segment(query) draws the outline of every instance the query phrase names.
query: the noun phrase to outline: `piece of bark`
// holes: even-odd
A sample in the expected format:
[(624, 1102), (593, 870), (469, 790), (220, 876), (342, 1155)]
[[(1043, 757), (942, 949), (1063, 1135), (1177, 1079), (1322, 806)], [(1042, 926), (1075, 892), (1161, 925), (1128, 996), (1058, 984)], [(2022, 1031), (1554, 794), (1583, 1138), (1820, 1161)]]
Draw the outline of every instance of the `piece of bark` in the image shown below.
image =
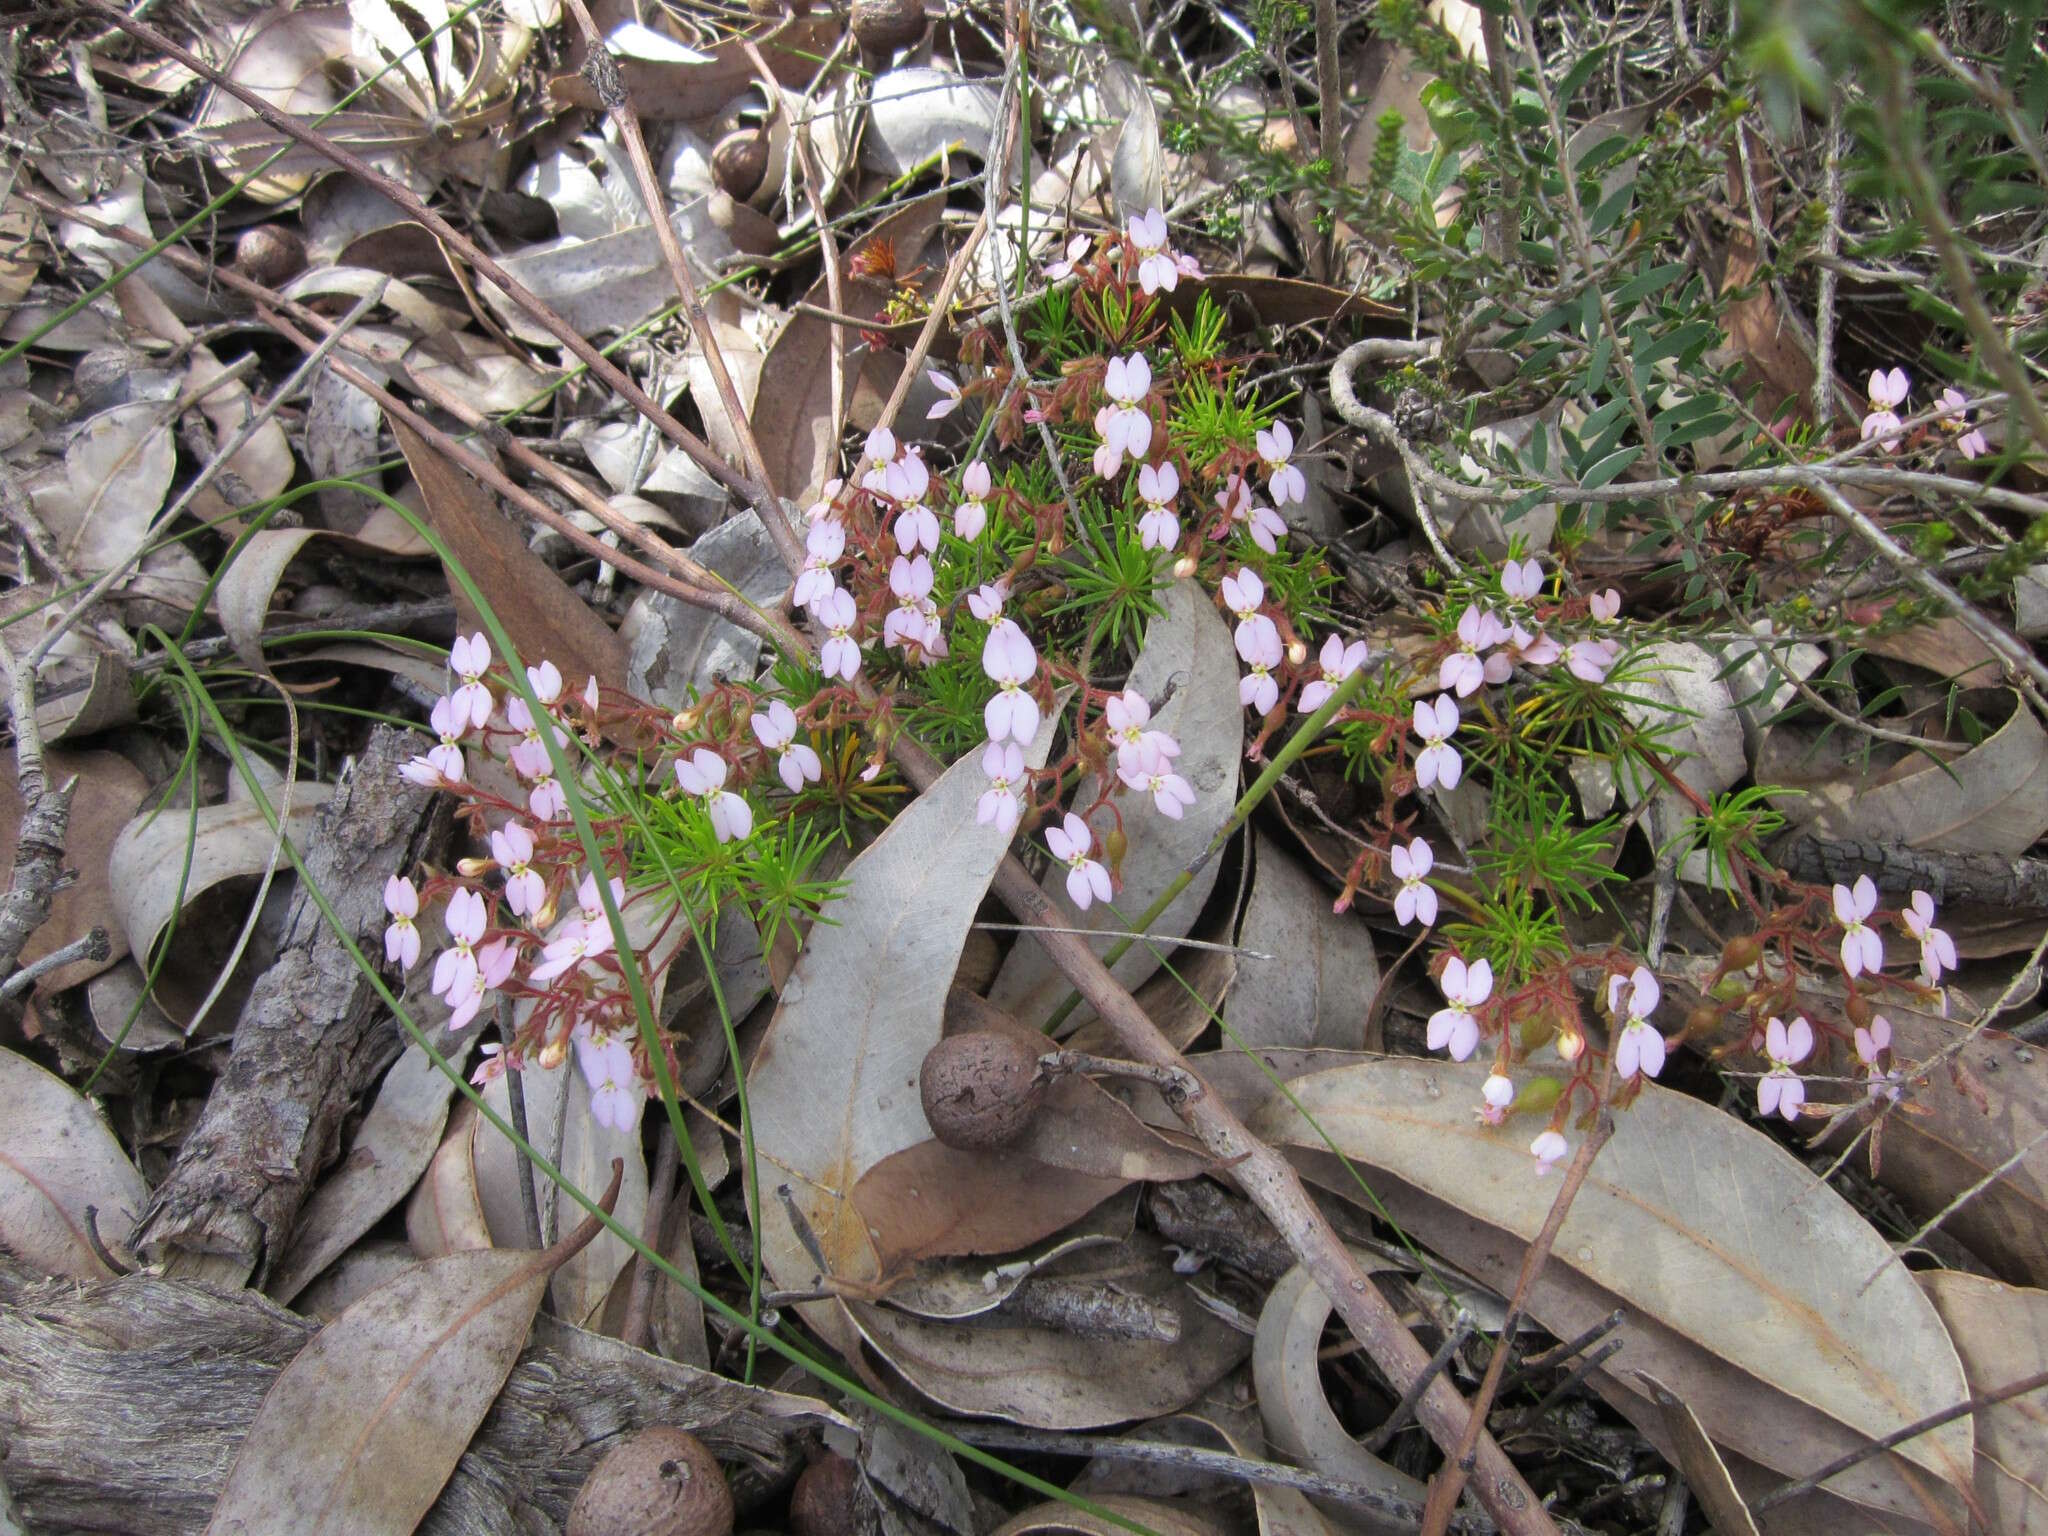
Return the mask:
[[(260, 1296), (139, 1274), (89, 1287), (47, 1280), (0, 1258), (0, 1473), (27, 1529), (43, 1536), (114, 1532), (174, 1536), (202, 1532), (253, 1417), (272, 1381), (319, 1327)], [(589, 1468), (622, 1437), (659, 1423), (688, 1428), (720, 1458), (743, 1509), (801, 1470), (804, 1438), (841, 1420), (821, 1402), (748, 1387), (543, 1318), (420, 1531), (425, 1536), (555, 1536)]]
[[(276, 960), (256, 981), (238, 1020), (227, 1066), (131, 1239), (131, 1249), (169, 1272), (232, 1286), (261, 1280), (287, 1246), (294, 1223), (317, 1175), (337, 1155), (343, 1116), (396, 1046), (395, 1025), (303, 886), (294, 893)], [(400, 778), (398, 769), (414, 755), (415, 735), (379, 726), (349, 776), (324, 808), (304, 861), (355, 941), (379, 956), (385, 879), (439, 854), (449, 833), (450, 801)]]
[(1782, 836), (1772, 847), (1772, 856), (1793, 878), (1820, 883), (1852, 883), (1860, 875), (1868, 875), (1882, 891), (1900, 896), (1916, 889), (1926, 890), (1939, 903), (1954, 901), (1980, 902), (2020, 912), (2048, 912), (2048, 859), (2006, 858), (1995, 854), (1946, 852), (1871, 841), (1823, 839), (1804, 832)]

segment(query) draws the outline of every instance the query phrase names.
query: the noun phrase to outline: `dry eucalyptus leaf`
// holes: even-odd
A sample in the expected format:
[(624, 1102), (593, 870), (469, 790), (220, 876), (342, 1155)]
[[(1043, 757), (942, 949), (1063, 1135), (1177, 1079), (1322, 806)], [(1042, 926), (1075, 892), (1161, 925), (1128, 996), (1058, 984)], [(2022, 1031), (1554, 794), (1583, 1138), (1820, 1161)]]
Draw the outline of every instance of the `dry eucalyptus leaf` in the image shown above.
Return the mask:
[[(977, 804), (988, 783), (975, 753), (955, 763), (846, 868), (844, 895), (833, 905), (834, 922), (813, 929), (749, 1070), (748, 1081), (763, 1209), (755, 1213), (761, 1253), (778, 1286), (809, 1290), (818, 1271), (774, 1191), (785, 1184), (820, 1246), (832, 1276), (855, 1280), (878, 1278), (876, 1255), (851, 1193), (861, 1176), (891, 1154), (930, 1138), (917, 1087), (923, 1057), (940, 1038), (946, 994), (977, 907), (1008, 848), (1010, 837), (976, 821)], [(1034, 766), (1045, 762), (1057, 716), (1049, 715), (1026, 756)]]
[[(144, 775), (125, 758), (113, 752), (46, 751), (44, 764), (47, 784), (56, 787), (76, 778), (62, 864), (77, 876), (54, 891), (47, 919), (28, 937), (18, 956), (21, 964), (31, 963), (101, 927), (107, 930), (111, 950), (105, 960), (79, 959), (38, 980), (38, 991), (50, 994), (89, 980), (119, 963), (128, 952), (114, 889), (111, 856), (116, 835), (139, 808), (148, 789)], [(11, 750), (0, 756), (0, 868), (12, 869), (25, 809), (18, 790), (16, 757)]]
[(971, 1257), (921, 1263), (910, 1278), (891, 1286), (885, 1298), (887, 1305), (904, 1312), (929, 1319), (958, 1321), (992, 1312), (1008, 1300), (1027, 1279), (1067, 1255), (1088, 1248), (1117, 1244), (1127, 1241), (1134, 1229), (1139, 1192), (1133, 1187), (1113, 1196), (1051, 1237), (1024, 1247), (999, 1264)]
[(1667, 1387), (1641, 1371), (1638, 1376), (1661, 1416), (1665, 1433), (1678, 1466), (1718, 1536), (1760, 1536), (1755, 1521), (1730, 1472), (1689, 1406)]
[[(1942, 1270), (1918, 1276), (1954, 1340), (1973, 1396), (1985, 1396), (2048, 1369), (2048, 1291), (2012, 1287), (1984, 1277)], [(2048, 1387), (2015, 1396), (1976, 1415), (1976, 1490), (1989, 1529), (2005, 1536), (2038, 1536), (2048, 1529), (2048, 1434), (2044, 1434), (2044, 1415), (2048, 1415)]]
[[(1161, 1500), (1109, 1493), (1090, 1501), (1157, 1536), (1222, 1536), (1224, 1526), (1204, 1512)], [(1127, 1536), (1128, 1526), (1112, 1522), (1059, 1501), (1049, 1501), (1018, 1514), (997, 1527), (991, 1536)]]
[(248, 1431), (207, 1528), (209, 1536), (265, 1536), (278, 1531), (349, 1533), (353, 1536), (408, 1536), (434, 1502), (518, 1358), (547, 1285), (549, 1258), (526, 1251), (478, 1250), (428, 1260), (363, 1296), (314, 1336), (275, 1380)]
[(358, 1244), (328, 1268), (299, 1294), (294, 1310), (323, 1323), (330, 1322), (360, 1298), (423, 1261), (406, 1243), (387, 1239), (373, 1239)]
[(1802, 816), (1820, 836), (1890, 843), (1948, 852), (2020, 856), (2048, 830), (2048, 734), (2027, 707), (2019, 704), (2006, 724), (1979, 745), (1942, 765), (1914, 755), (1874, 781), (1855, 777), (1806, 786), (1808, 803)]
[[(759, 80), (745, 39), (734, 37), (702, 49), (689, 49), (651, 28), (641, 27), (623, 37), (618, 29), (609, 38), (626, 89), (646, 122), (696, 121), (716, 116), (732, 99), (753, 87)], [(806, 86), (843, 31), (844, 19), (827, 12), (793, 18), (771, 34), (752, 40), (780, 84), (796, 88)], [(552, 76), (547, 83), (548, 96), (556, 108), (601, 106), (587, 78), (578, 71)]]
[(103, 1242), (116, 1251), (149, 1197), (147, 1188), (96, 1109), (63, 1081), (20, 1054), (0, 1050), (0, 1249), (47, 1273), (86, 1282), (108, 1278), (108, 1271), (89, 1241), (87, 1209)]
[[(269, 501), (288, 488), (296, 472), (296, 463), (283, 428), (274, 417), (258, 426), (248, 440), (228, 460), (226, 466), (242, 483), (255, 501)], [(238, 380), (229, 385), (213, 388), (199, 400), (199, 409), (206, 418), (219, 445), (229, 442), (257, 411), (246, 384)], [(206, 388), (227, 371), (208, 348), (201, 344), (192, 348), (187, 385), (194, 394)]]
[(1106, 74), (1105, 86), (1112, 86), (1113, 105), (1121, 109), (1121, 123), (1117, 126), (1111, 158), (1110, 183), (1112, 202), (1119, 221), (1126, 221), (1165, 207), (1164, 156), (1155, 104), (1148, 86), (1127, 64), (1112, 61)]
[[(1308, 1470), (1350, 1481), (1420, 1507), (1428, 1493), (1421, 1481), (1400, 1472), (1357, 1442), (1329, 1406), (1319, 1374), (1320, 1342), (1334, 1306), (1298, 1264), (1274, 1285), (1261, 1312), (1253, 1352), (1253, 1374), (1266, 1435), (1279, 1450)], [(1377, 1536), (1413, 1530), (1412, 1524), (1388, 1520), (1353, 1506), (1328, 1501), (1320, 1506), (1344, 1523)], [(1370, 1274), (1389, 1268), (1366, 1253), (1353, 1252), (1363, 1269)]]
[[(572, 1061), (548, 1071), (531, 1062), (523, 1072), (529, 1139), (545, 1151), (566, 1094), (566, 1128), (559, 1170), (569, 1184), (595, 1200), (610, 1183), (614, 1161), (623, 1161), (625, 1170), (613, 1215), (631, 1231), (642, 1229), (648, 1194), (647, 1170), (638, 1129), (623, 1133), (598, 1123), (590, 1111), (588, 1090)], [(513, 1249), (525, 1242), (519, 1180), (532, 1179), (537, 1201), (544, 1204), (548, 1182), (495, 1126), (479, 1117), (474, 1146), (477, 1189), (494, 1244)], [(558, 1270), (551, 1288), (556, 1315), (577, 1326), (588, 1326), (601, 1312), (615, 1278), (631, 1263), (632, 1251), (622, 1238), (607, 1229)], [(509, 1093), (502, 1075), (484, 1088), (488, 1108), (509, 1122)], [(580, 1208), (565, 1195), (556, 1196), (564, 1230)]]
[(871, 85), (868, 130), (862, 140), (862, 163), (869, 168), (891, 176), (902, 176), (944, 151), (956, 151), (984, 160), (994, 135), (1000, 90), (995, 80), (967, 80), (948, 70), (912, 65), (890, 70), (877, 77)]
[(89, 576), (99, 575), (131, 556), (148, 539), (152, 523), (164, 506), (178, 456), (163, 406), (146, 401), (112, 407), (84, 420), (70, 435), (61, 469), (53, 467), (28, 479), (29, 500), (55, 539), (56, 551), (72, 569)]
[(1056, 1266), (1061, 1278), (1084, 1283), (1098, 1279), (1118, 1294), (1170, 1307), (1181, 1317), (1178, 1341), (1089, 1338), (1041, 1327), (1012, 1325), (1000, 1314), (964, 1322), (936, 1322), (857, 1302), (845, 1307), (867, 1341), (924, 1396), (954, 1412), (994, 1416), (1045, 1429), (1080, 1429), (1157, 1416), (1186, 1407), (1244, 1360), (1251, 1342), (1204, 1307), (1175, 1272), (1164, 1243), (1143, 1232), (1118, 1248), (1091, 1248), (1074, 1253)]
[[(109, 882), (114, 908), (130, 948), (137, 956), (151, 956), (159, 939), (180, 908), (180, 876), (184, 876), (183, 905), (188, 907), (204, 894), (228, 881), (259, 875), (272, 865), (277, 840), (257, 806), (244, 803), (200, 807), (196, 814), (176, 803), (134, 818), (123, 827), (108, 858)], [(331, 784), (300, 782), (296, 787), (284, 830), (300, 844), (311, 834), (319, 812), (333, 792)], [(191, 844), (189, 874), (185, 873), (188, 840)], [(157, 996), (162, 1002), (165, 988), (161, 979)]]
[[(1155, 703), (1171, 689), (1171, 697), (1154, 713), (1152, 726), (1175, 735), (1183, 750), (1175, 766), (1198, 796), (1178, 821), (1165, 818), (1135, 794), (1126, 801), (1125, 819), (1133, 825), (1122, 867), (1118, 909), (1131, 918), (1142, 912), (1209, 845), (1235, 808), (1244, 716), (1237, 689), (1238, 667), (1229, 625), (1204, 589), (1191, 578), (1167, 588), (1164, 612), (1152, 620), (1126, 686)], [(1011, 951), (990, 992), (990, 1000), (1032, 1028), (1042, 1024), (1072, 988), (1038, 945), (1021, 944)], [(1220, 862), (1211, 858), (1147, 931), (1158, 941), (1186, 936), (1214, 887)], [(1121, 929), (1126, 923), (1104, 903), (1076, 912), (1064, 895), (1064, 871), (1056, 869), (1041, 883), (1051, 901), (1076, 928)], [(1134, 942), (1111, 971), (1126, 988), (1137, 987), (1159, 968), (1152, 946)], [(1092, 776), (1076, 790), (1071, 805), (1092, 805), (1100, 786)], [(1099, 956), (1116, 941), (1089, 940)]]
[[(1633, 1314), (1622, 1330), (1631, 1362), (1681, 1391), (1716, 1441), (1793, 1477), (1963, 1398), (1962, 1370), (1938, 1318), (1882, 1238), (1849, 1205), (1762, 1132), (1713, 1106), (1652, 1084), (1626, 1113), (1578, 1194), (1530, 1304), (1530, 1313), (1559, 1336), (1571, 1336), (1618, 1303)], [(1488, 1064), (1385, 1059), (1293, 1080), (1300, 1109), (1276, 1096), (1251, 1119), (1252, 1130), (1301, 1153), (1326, 1146), (1304, 1117), (1312, 1117), (1342, 1152), (1379, 1175), (1372, 1183), (1416, 1238), (1487, 1282), (1514, 1265), (1549, 1213), (1555, 1186), (1534, 1178), (1523, 1135), (1483, 1127), (1472, 1114)], [(1830, 1492), (1908, 1519), (1959, 1522), (1970, 1477), (1970, 1430), (1958, 1421), (1830, 1479)]]
[[(475, 1156), (477, 1128), (481, 1120), (474, 1103), (465, 1098), (452, 1112), (439, 1145), (413, 1190), (406, 1210), (406, 1228), (411, 1252), (420, 1259), (438, 1258), (448, 1253), (494, 1247), (479, 1188)], [(523, 1226), (520, 1243), (509, 1240), (500, 1246), (523, 1246)]]
[(407, 1196), (433, 1159), (447, 1121), (453, 1084), (417, 1043), (412, 1045), (391, 1065), (343, 1160), (327, 1173), (303, 1209), (284, 1258), (272, 1273), (267, 1287), (274, 1300), (287, 1305), (303, 1287)]
[(1331, 912), (1331, 897), (1322, 884), (1270, 837), (1257, 835), (1255, 841), (1255, 874), (1237, 941), (1245, 953), (1236, 957), (1238, 979), (1223, 1014), (1237, 1042), (1252, 1046), (1318, 1046), (1357, 1050), (1372, 1043), (1365, 1040), (1366, 1011), (1381, 984), (1371, 932), (1352, 916)]
[[(763, 646), (758, 636), (669, 594), (645, 590), (635, 598), (617, 635), (626, 652), (626, 685), (634, 695), (669, 709), (679, 709), (717, 681), (753, 677)], [(748, 508), (700, 538), (691, 548), (691, 557), (751, 603), (769, 605), (789, 587), (788, 575), (756, 511)]]

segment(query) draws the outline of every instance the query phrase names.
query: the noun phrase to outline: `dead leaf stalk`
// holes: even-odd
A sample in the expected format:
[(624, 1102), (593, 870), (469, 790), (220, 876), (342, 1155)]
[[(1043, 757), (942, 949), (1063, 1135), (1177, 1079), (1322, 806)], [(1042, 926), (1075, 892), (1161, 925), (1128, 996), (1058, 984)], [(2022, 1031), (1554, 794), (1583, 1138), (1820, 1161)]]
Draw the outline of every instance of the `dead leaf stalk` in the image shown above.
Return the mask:
[[(656, 1157), (650, 1178), (642, 1236), (648, 1252), (665, 1253), (668, 1227), (677, 1187), (680, 1164), (680, 1144), (672, 1131), (657, 1137)], [(626, 1312), (619, 1336), (622, 1342), (635, 1348), (646, 1348), (651, 1332), (652, 1303), (660, 1275), (645, 1253), (635, 1255)]]
[(10, 714), (13, 719), (18, 790), (24, 809), (9, 889), (0, 900), (0, 974), (11, 972), (25, 944), (48, 917), (61, 868), (76, 778), (54, 787), (47, 782), (43, 744), (35, 713), (35, 683), (33, 667), (17, 658), (0, 633), (0, 665), (7, 672)]
[(108, 0), (82, 0), (83, 4), (152, 49), (177, 62), (248, 107), (259, 119), (386, 197), (497, 287), (586, 366), (591, 375), (623, 398), (721, 485), (744, 498), (772, 531), (779, 523), (794, 552), (801, 553), (774, 493), (748, 475), (735, 472), (718, 454), (643, 390), (628, 374), (494, 259), (432, 209), (404, 184), (381, 172), (327, 136), (299, 121), (155, 28), (133, 19)]
[(1366, 1451), (1378, 1454), (1411, 1419), (1416, 1403), (1430, 1382), (1445, 1370), (1456, 1353), (1473, 1332), (1475, 1324), (1470, 1314), (1460, 1308), (1452, 1326), (1431, 1357), (1427, 1369), (1412, 1382), (1380, 1426), (1359, 1442)]
[(1603, 1111), (1569, 1167), (1542, 1227), (1526, 1251), (1497, 1345), (1470, 1410), (1456, 1453), (1449, 1458), (1431, 1486), (1423, 1524), (1423, 1536), (1444, 1536), (1468, 1477), (1476, 1464), (1475, 1452), (1484, 1432), (1485, 1420), (1498, 1391), (1512, 1348), (1512, 1342), (1532, 1291), (1572, 1205), (1602, 1147), (1613, 1136), (1615, 1125), (1612, 1114)]

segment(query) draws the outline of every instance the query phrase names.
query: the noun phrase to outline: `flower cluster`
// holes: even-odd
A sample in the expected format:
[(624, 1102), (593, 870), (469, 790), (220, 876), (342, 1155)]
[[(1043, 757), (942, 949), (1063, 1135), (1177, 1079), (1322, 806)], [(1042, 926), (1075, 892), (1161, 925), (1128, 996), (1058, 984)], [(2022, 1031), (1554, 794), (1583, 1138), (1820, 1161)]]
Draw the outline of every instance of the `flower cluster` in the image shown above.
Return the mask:
[[(1886, 453), (1897, 453), (1903, 440), (1904, 424), (1901, 414), (1910, 393), (1910, 379), (1903, 369), (1873, 370), (1866, 387), (1870, 408), (1860, 423), (1860, 440), (1867, 442), (1875, 440)], [(1989, 453), (1991, 445), (1982, 430), (1973, 424), (1969, 400), (1960, 390), (1946, 386), (1936, 401), (1941, 429), (1953, 436), (1955, 449), (1968, 461)]]

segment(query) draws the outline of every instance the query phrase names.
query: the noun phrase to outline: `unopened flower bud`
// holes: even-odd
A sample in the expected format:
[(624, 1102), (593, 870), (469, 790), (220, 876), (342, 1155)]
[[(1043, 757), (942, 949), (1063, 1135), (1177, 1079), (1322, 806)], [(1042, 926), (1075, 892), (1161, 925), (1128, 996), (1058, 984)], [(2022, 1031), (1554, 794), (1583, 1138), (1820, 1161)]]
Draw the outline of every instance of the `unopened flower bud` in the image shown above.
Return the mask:
[(1704, 1001), (1687, 1015), (1682, 1032), (1686, 1037), (1694, 1040), (1713, 1039), (1719, 1035), (1725, 1015), (1722, 1009), (1711, 1002)]
[(1728, 971), (1743, 971), (1755, 967), (1762, 959), (1763, 949), (1761, 941), (1754, 935), (1737, 935), (1724, 945), (1721, 960), (1723, 968)]
[(553, 894), (549, 894), (540, 907), (530, 914), (531, 923), (536, 930), (543, 932), (553, 925), (557, 910), (557, 904)]
[(1174, 563), (1173, 574), (1176, 579), (1185, 579), (1194, 575), (1197, 567), (1197, 563), (1193, 555), (1183, 555)]
[(1110, 872), (1120, 881), (1121, 877), (1121, 862), (1127, 851), (1128, 845), (1127, 837), (1121, 826), (1113, 826), (1104, 836), (1104, 848)]
[(1575, 1062), (1583, 1053), (1586, 1047), (1585, 1037), (1575, 1027), (1569, 1026), (1559, 1032), (1555, 1042), (1556, 1048), (1560, 1057), (1567, 1062)]
[(678, 734), (686, 734), (694, 730), (702, 720), (702, 707), (693, 705), (675, 714), (671, 721), (672, 729)]
[(478, 879), (497, 868), (495, 861), (486, 857), (467, 857), (460, 860), (457, 865), (457, 872), (466, 879)]
[(1750, 997), (1750, 987), (1738, 975), (1730, 974), (1722, 977), (1711, 990), (1713, 1000), (1732, 1005), (1744, 1003)]
[(1289, 663), (1293, 666), (1298, 667), (1304, 664), (1309, 654), (1307, 645), (1297, 637), (1288, 645), (1286, 654)]
[(551, 1071), (560, 1067), (566, 1058), (568, 1049), (566, 1039), (550, 1039), (544, 1044), (537, 1058), (537, 1063), (543, 1071)]

